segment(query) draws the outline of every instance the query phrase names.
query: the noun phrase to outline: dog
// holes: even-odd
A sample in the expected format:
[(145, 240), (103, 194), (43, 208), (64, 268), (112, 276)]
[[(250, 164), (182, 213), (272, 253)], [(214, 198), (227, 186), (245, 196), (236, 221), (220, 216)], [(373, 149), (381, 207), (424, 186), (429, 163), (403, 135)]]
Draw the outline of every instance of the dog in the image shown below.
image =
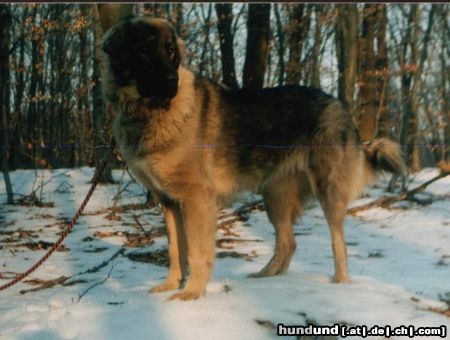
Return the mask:
[(381, 170), (403, 175), (405, 168), (399, 146), (388, 139), (379, 139), (362, 144), (352, 118), (337, 99), (317, 89), (301, 86), (285, 86), (253, 90), (241, 89), (228, 89), (212, 81), (195, 75), (182, 65), (184, 47), (171, 25), (164, 19), (145, 17), (131, 17), (121, 21), (107, 32), (101, 42), (105, 71), (103, 85), (105, 97), (112, 105), (116, 115), (113, 126), (113, 132), (120, 151), (132, 172), (155, 196), (162, 205), (167, 228), (170, 267), (167, 279), (149, 291), (154, 292), (178, 290), (170, 299), (192, 300), (203, 295), (210, 276), (215, 257), (216, 220), (219, 207), (230, 202), (237, 193), (244, 191), (261, 192), (269, 219), (276, 231), (276, 242), (274, 255), (265, 267), (253, 277), (263, 277), (282, 274), (287, 271), (296, 246), (292, 225), (310, 198), (317, 197), (330, 227), (335, 271), (333, 281), (339, 283), (348, 282), (347, 258), (343, 223), (349, 203), (360, 195), (365, 185), (370, 184)]

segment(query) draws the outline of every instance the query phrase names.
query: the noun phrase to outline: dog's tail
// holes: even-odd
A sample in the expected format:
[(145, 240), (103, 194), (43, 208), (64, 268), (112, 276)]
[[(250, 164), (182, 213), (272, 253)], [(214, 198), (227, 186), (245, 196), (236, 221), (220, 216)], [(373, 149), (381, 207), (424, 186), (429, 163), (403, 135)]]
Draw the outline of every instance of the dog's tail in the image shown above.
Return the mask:
[(366, 142), (363, 144), (367, 165), (367, 169), (372, 176), (380, 172), (385, 171), (393, 173), (393, 174), (402, 175), (406, 174), (406, 166), (402, 156), (400, 145), (386, 138), (381, 138)]

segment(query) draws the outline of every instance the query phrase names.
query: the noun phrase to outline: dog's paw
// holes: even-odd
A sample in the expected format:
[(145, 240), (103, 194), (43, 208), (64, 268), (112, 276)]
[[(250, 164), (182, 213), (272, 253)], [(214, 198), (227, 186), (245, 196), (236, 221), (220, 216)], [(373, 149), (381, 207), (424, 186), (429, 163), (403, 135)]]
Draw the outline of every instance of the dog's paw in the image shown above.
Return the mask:
[(164, 282), (153, 287), (147, 292), (150, 293), (158, 293), (165, 292), (178, 289), (179, 288), (179, 284), (178, 283)]
[(191, 300), (197, 300), (202, 294), (199, 292), (185, 291), (181, 291), (181, 292), (171, 295), (166, 301), (180, 300), (184, 301)]
[(274, 265), (268, 265), (258, 272), (256, 273), (249, 274), (247, 277), (252, 278), (261, 278), (279, 275), (284, 274), (284, 272), (287, 270), (284, 270), (278, 266)]
[(336, 274), (333, 278), (332, 282), (335, 283), (340, 284), (344, 284), (349, 283), (349, 277), (347, 275), (343, 276), (336, 276)]
[(252, 273), (246, 276), (249, 278), (261, 278), (269, 276), (271, 276), (266, 274), (261, 271), (256, 273)]

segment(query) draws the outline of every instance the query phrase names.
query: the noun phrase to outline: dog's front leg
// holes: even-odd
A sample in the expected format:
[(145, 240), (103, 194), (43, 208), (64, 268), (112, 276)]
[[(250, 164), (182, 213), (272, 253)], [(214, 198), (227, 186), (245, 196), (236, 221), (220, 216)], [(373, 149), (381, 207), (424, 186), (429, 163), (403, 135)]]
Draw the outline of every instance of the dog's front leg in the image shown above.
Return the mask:
[(164, 217), (166, 222), (168, 243), (169, 261), (169, 272), (166, 281), (151, 288), (149, 292), (154, 293), (178, 289), (180, 286), (186, 272), (187, 265), (186, 260), (186, 249), (182, 221), (181, 210), (179, 206), (174, 202), (166, 200), (163, 204), (164, 210)]
[(182, 291), (171, 296), (169, 299), (191, 300), (199, 298), (205, 291), (206, 286), (210, 276), (215, 257), (215, 239), (217, 210), (216, 201), (214, 195), (209, 194), (207, 190), (197, 190), (196, 192), (189, 195), (188, 199), (183, 202), (182, 207), (183, 223), (187, 245), (188, 264), (190, 271), (189, 277)]

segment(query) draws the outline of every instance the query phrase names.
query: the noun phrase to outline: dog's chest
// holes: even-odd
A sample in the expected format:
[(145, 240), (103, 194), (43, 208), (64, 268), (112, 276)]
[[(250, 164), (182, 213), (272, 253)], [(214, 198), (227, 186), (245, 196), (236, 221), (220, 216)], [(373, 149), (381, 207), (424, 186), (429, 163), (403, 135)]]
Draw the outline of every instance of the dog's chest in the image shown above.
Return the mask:
[(128, 164), (133, 173), (137, 176), (138, 180), (144, 184), (147, 188), (151, 190), (155, 190), (159, 192), (166, 192), (166, 190), (162, 180), (158, 175), (157, 171), (152, 164), (151, 160), (147, 157), (143, 158), (134, 159), (128, 162)]
[(123, 114), (118, 114), (114, 122), (113, 131), (118, 146), (123, 157), (131, 171), (136, 175), (137, 179), (150, 189), (156, 189), (159, 191), (164, 191), (164, 187), (160, 178), (158, 168), (156, 164), (157, 158), (148, 144), (148, 133), (149, 135), (148, 122), (144, 119), (124, 119)]

